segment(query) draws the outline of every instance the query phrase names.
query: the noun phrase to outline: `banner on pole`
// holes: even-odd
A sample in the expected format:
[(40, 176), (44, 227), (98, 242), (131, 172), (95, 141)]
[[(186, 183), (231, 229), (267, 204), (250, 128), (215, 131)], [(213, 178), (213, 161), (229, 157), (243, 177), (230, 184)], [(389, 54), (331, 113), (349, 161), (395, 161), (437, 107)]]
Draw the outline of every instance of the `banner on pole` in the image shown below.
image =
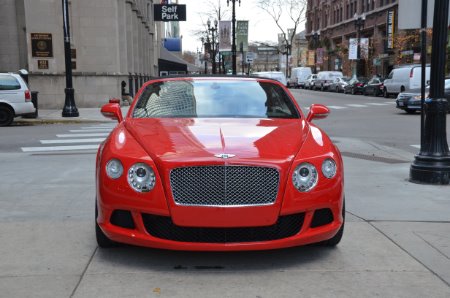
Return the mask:
[(231, 21), (219, 21), (219, 51), (222, 52), (227, 51), (231, 51)]
[(242, 42), (242, 48), (244, 52), (248, 52), (248, 21), (237, 21), (236, 24), (236, 45), (239, 51), (241, 49), (240, 46)]
[(358, 40), (355, 38), (350, 38), (349, 40), (349, 44), (348, 59), (351, 60), (356, 60), (357, 58), (357, 54)]
[(311, 66), (315, 65), (315, 51), (313, 50), (309, 50), (308, 53), (308, 58), (307, 58), (308, 60), (307, 64)]

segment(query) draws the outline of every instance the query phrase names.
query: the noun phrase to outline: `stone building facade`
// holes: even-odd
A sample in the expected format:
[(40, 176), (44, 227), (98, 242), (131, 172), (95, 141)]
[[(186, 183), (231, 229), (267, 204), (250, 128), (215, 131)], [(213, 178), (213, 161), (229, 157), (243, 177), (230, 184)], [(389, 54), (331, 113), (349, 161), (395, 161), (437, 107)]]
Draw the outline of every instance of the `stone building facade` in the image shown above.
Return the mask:
[[(378, 74), (385, 76), (390, 72), (396, 63), (396, 57), (398, 53), (387, 40), (394, 37), (397, 32), (398, 0), (308, 0), (306, 16), (306, 36), (311, 51), (321, 48), (320, 52), (321, 59), (316, 59), (316, 62), (322, 60), (321, 63), (315, 63), (316, 70), (342, 70), (346, 76), (350, 76), (356, 72), (360, 75), (367, 76)], [(358, 61), (349, 59), (349, 39), (357, 38), (358, 28), (355, 21), (359, 18), (362, 23), (360, 27), (360, 38), (368, 38), (368, 52)], [(388, 14), (393, 25), (388, 25)]]
[[(153, 2), (161, 3), (155, 0), (69, 0), (69, 5), (73, 75), (73, 81), (75, 92), (75, 102), (78, 107), (98, 107), (113, 97), (120, 97), (123, 92), (134, 94), (139, 86), (149, 77), (158, 75), (158, 60), (161, 42), (162, 29), (159, 23), (153, 21)], [(60, 108), (64, 107), (65, 70), (62, 5), (62, 0), (2, 0), (0, 15), (0, 72), (14, 72), (20, 69), (28, 69), (30, 90), (39, 91), (39, 108)], [(123, 81), (127, 86), (122, 89)]]

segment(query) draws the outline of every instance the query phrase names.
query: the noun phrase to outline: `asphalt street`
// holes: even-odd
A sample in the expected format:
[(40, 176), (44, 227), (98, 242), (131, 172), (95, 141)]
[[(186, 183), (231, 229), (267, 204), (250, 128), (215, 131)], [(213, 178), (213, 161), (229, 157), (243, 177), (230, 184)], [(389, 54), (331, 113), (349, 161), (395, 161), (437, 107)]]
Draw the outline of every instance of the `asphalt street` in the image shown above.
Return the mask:
[(179, 252), (124, 246), (112, 249), (98, 249), (94, 233), (95, 161), (95, 147), (114, 126), (114, 122), (55, 124), (45, 124), (19, 121), (16, 126), (0, 128), (0, 297), (450, 297), (450, 186), (436, 186), (413, 184), (408, 181), (409, 167), (419, 144), (420, 115), (409, 115), (395, 108), (394, 99), (346, 95), (324, 92), (291, 89), (306, 114), (311, 103), (327, 104), (331, 110), (329, 118), (315, 122), (328, 133), (343, 153), (345, 166), (347, 221), (343, 240), (336, 249), (310, 246), (271, 251), (223, 253)]

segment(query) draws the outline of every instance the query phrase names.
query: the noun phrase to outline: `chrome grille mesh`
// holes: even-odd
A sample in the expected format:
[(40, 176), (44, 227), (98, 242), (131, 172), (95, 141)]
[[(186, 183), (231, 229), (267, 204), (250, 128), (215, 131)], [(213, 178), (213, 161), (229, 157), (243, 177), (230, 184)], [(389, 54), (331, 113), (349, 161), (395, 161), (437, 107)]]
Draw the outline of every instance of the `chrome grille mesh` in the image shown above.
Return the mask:
[(173, 197), (176, 203), (182, 205), (215, 206), (263, 205), (274, 203), (278, 192), (279, 180), (279, 174), (277, 170), (273, 168), (248, 166), (196, 166), (194, 167), (186, 167), (173, 169), (170, 174), (170, 179)]

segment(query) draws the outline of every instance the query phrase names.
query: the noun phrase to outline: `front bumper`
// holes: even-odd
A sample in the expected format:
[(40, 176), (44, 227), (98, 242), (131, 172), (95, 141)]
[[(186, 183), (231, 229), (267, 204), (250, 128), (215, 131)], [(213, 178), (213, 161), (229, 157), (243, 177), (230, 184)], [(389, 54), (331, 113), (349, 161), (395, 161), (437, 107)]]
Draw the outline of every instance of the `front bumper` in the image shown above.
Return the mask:
[[(275, 224), (259, 226), (234, 226), (231, 218), (229, 227), (214, 227), (180, 226), (173, 222), (169, 214), (160, 215), (151, 213), (146, 210), (135, 209), (132, 205), (128, 206), (102, 203), (98, 201), (99, 213), (97, 221), (103, 232), (113, 241), (139, 246), (175, 250), (218, 251), (261, 250), (284, 248), (314, 243), (330, 239), (337, 233), (343, 222), (342, 210), (343, 206), (343, 195), (337, 198), (324, 197), (312, 204), (308, 203), (290, 214), (280, 214)], [(249, 218), (259, 207), (241, 207)], [(128, 214), (128, 218), (117, 216), (117, 210), (124, 214)], [(185, 207), (195, 214), (196, 207)]]

